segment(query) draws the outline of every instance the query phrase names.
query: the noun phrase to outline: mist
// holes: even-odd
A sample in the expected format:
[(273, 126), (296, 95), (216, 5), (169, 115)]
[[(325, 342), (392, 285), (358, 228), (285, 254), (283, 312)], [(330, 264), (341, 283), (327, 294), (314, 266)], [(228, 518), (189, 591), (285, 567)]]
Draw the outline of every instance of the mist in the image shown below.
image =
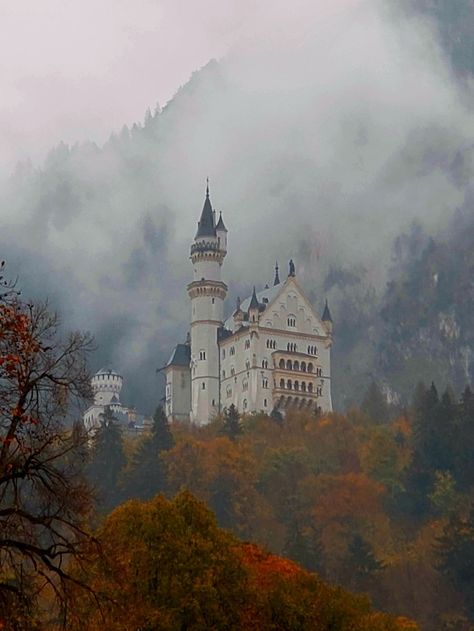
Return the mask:
[(288, 259), (293, 258), (303, 285), (314, 292), (318, 309), (323, 305), (322, 283), (331, 265), (365, 266), (375, 287), (384, 287), (392, 240), (417, 219), (429, 233), (442, 229), (456, 209), (465, 206), (474, 167), (471, 82), (457, 80), (432, 22), (414, 14), (402, 14), (379, 2), (337, 1), (317, 3), (301, 0), (289, 6), (282, 1), (246, 4), (236, 21), (228, 51), (196, 72), (161, 111), (149, 113), (141, 124), (130, 122), (102, 145), (92, 136), (89, 141), (66, 146), (51, 128), (51, 145), (57, 145), (43, 161), (21, 163), (0, 190), (0, 253), (28, 296), (49, 297), (68, 327), (90, 329), (99, 348), (91, 360), (92, 370), (109, 363), (126, 377), (123, 401), (149, 413), (161, 396), (162, 384), (154, 369), (162, 366), (175, 343), (185, 338), (188, 324), (186, 285), (190, 277), (189, 249), (204, 200), (205, 178), (209, 175), (213, 208), (222, 212), (229, 232), (229, 252), (223, 272), (232, 299), (271, 282), (276, 258), (284, 274)]

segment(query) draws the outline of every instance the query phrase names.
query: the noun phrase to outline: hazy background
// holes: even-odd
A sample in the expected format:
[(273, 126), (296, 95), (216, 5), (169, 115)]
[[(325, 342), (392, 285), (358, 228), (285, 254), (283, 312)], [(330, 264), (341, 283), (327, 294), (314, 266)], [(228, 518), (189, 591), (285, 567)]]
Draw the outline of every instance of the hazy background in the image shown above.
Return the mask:
[[(49, 295), (68, 326), (86, 328), (95, 334), (99, 349), (92, 359), (92, 369), (108, 362), (128, 380), (123, 399), (148, 412), (159, 399), (162, 383), (153, 371), (165, 361), (175, 343), (186, 336), (188, 313), (185, 286), (190, 276), (188, 250), (202, 206), (206, 175), (211, 177), (211, 198), (217, 210), (223, 210), (231, 244), (224, 271), (232, 299), (272, 280), (274, 260), (279, 259), (284, 274), (289, 257), (296, 259), (298, 275), (320, 309), (329, 290), (335, 303), (336, 324), (344, 303), (324, 279), (333, 266), (364, 269), (364, 282), (371, 291), (384, 292), (393, 239), (417, 218), (428, 235), (442, 231), (456, 210), (472, 206), (473, 143), (472, 80), (469, 63), (446, 40), (446, 19), (422, 0), (399, 3), (347, 0), (311, 1), (141, 1), (65, 2), (60, 0), (0, 2), (0, 172), (0, 253), (29, 296)], [(460, 0), (449, 17), (463, 23), (472, 18), (471, 3)]]

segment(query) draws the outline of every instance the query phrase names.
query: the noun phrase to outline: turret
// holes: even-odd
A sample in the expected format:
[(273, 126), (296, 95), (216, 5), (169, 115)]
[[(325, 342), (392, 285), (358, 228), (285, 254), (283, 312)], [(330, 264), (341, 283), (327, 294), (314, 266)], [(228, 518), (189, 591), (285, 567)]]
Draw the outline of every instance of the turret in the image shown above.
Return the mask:
[(188, 286), (188, 294), (191, 300), (191, 409), (191, 420), (199, 425), (209, 422), (211, 413), (217, 413), (220, 408), (219, 355), (217, 334), (223, 323), (223, 307), (228, 287), (221, 281), (221, 268), (226, 255), (227, 241), (227, 231), (221, 219), (215, 225), (215, 217), (210, 200), (209, 187), (207, 183), (205, 200), (195, 239), (191, 247), (191, 260), (193, 264), (193, 280)]
[(250, 324), (258, 322), (259, 318), (260, 306), (257, 298), (255, 286), (254, 286), (252, 295), (248, 310)]
[(227, 252), (227, 234), (228, 232), (223, 221), (222, 212), (220, 212), (219, 219), (216, 226), (216, 233), (219, 247), (222, 251)]
[(322, 317), (322, 321), (325, 327), (328, 334), (331, 335), (332, 333), (333, 327), (333, 323), (330, 311), (328, 304), (328, 302), (326, 299), (325, 306)]

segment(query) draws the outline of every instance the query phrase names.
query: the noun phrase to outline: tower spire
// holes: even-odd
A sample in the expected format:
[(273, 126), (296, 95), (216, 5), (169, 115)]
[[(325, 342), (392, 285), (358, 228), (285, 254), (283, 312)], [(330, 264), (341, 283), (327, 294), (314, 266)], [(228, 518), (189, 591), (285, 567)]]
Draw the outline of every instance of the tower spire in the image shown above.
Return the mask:
[(280, 284), (279, 272), (279, 268), (277, 260), (275, 266), (275, 271), (274, 286)]
[(211, 236), (216, 236), (214, 214), (210, 200), (209, 193), (209, 177), (206, 180), (206, 195), (204, 204), (200, 219), (198, 223), (198, 228), (197, 232), (196, 237)]

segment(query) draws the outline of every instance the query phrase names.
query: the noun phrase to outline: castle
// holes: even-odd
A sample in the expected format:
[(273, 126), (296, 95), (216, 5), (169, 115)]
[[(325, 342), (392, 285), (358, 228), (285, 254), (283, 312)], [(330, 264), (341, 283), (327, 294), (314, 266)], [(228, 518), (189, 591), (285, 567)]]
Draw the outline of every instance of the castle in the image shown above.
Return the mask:
[(252, 295), (242, 301), (238, 300), (233, 314), (224, 319), (224, 304), (228, 289), (221, 277), (222, 266), (227, 253), (227, 232), (221, 213), (217, 222), (212, 206), (207, 185), (205, 201), (190, 254), (193, 267), (193, 279), (187, 288), (191, 304), (191, 329), (186, 342), (175, 347), (166, 366), (166, 413), (169, 420), (190, 421), (199, 425), (208, 423), (211, 418), (233, 404), (241, 413), (283, 411), (290, 407), (316, 411), (332, 411), (331, 392), (330, 353), (332, 342), (332, 320), (327, 303), (320, 318), (297, 282), (294, 263), (290, 260), (288, 277), (281, 282), (277, 265), (273, 285), (257, 292), (254, 286)]
[(94, 374), (91, 380), (91, 387), (94, 398), (93, 404), (88, 407), (83, 416), (84, 425), (87, 431), (96, 430), (101, 424), (106, 408), (110, 409), (115, 419), (118, 420), (122, 427), (131, 431), (139, 431), (143, 430), (149, 420), (137, 413), (134, 408), (130, 408), (123, 405), (120, 400), (120, 395), (123, 385), (123, 377), (113, 370), (109, 368), (103, 368)]

